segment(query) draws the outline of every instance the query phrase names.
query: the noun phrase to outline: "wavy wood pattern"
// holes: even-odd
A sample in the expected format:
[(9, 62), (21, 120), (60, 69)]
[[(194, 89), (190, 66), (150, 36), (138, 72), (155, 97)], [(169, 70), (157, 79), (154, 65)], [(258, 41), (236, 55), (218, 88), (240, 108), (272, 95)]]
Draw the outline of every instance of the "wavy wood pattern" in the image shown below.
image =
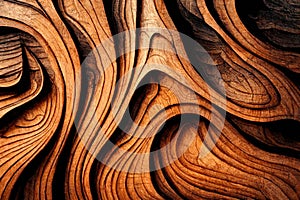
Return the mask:
[(300, 38), (300, 2), (296, 0), (179, 0), (175, 1), (159, 0), (154, 1), (120, 0), (109, 1), (93, 0), (59, 0), (55, 1), (29, 0), (0, 0), (0, 199), (252, 199), (300, 199), (300, 56), (299, 52)]

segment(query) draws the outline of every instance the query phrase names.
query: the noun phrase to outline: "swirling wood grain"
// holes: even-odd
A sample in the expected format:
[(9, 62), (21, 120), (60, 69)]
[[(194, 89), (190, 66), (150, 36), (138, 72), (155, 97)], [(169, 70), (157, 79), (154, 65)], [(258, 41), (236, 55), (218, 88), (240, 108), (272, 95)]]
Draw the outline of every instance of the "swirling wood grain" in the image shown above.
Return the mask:
[[(118, 0), (111, 1), (91, 0), (14, 0), (0, 0), (0, 199), (300, 199), (300, 76), (299, 31), (300, 2), (296, 0), (178, 0), (174, 1)], [(183, 34), (201, 46), (188, 44), (183, 38)], [(204, 157), (199, 156), (203, 151), (207, 153)], [(120, 39), (115, 36), (125, 33)]]

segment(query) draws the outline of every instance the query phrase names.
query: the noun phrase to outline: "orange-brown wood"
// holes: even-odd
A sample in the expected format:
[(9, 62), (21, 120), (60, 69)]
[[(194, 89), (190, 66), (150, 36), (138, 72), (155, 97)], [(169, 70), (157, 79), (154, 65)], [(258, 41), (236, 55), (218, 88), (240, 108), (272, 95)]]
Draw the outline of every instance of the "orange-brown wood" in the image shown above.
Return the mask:
[(296, 0), (179, 0), (175, 1), (159, 0), (116, 0), (112, 1), (92, 0), (35, 0), (0, 0), (0, 199), (205, 199), (300, 199), (300, 53), (300, 2)]

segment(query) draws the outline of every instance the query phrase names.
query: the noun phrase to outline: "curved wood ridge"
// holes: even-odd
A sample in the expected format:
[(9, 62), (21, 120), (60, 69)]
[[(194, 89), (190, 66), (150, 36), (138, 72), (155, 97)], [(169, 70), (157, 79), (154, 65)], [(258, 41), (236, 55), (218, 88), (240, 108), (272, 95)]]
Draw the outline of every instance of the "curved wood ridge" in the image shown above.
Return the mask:
[(300, 2), (296, 0), (178, 0), (174, 1), (160, 0), (116, 0), (112, 1), (90, 0), (59, 0), (55, 1), (33, 0), (0, 0), (0, 199), (205, 199), (300, 199), (300, 33)]

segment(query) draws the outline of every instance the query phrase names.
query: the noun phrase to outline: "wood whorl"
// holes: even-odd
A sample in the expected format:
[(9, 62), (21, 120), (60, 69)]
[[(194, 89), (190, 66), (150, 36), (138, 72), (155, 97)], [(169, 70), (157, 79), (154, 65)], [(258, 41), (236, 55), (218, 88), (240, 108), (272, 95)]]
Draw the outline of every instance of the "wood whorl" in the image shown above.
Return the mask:
[(300, 199), (300, 92), (299, 15), (300, 3), (296, 0), (179, 0), (175, 1), (117, 0), (113, 1), (83, 0), (34, 1), (30, 0), (0, 0), (0, 199)]

